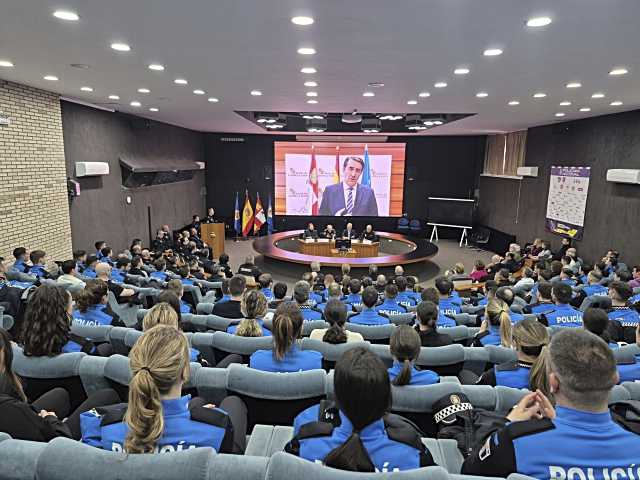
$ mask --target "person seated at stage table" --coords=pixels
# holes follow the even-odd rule
[[[376,306],[375,308],[377,312],[388,316],[391,315],[396,315],[400,314],[407,313],[407,308],[402,305],[398,302],[398,287],[394,284],[389,283],[385,286],[384,295],[384,300],[381,304]]]
[[[294,285],[294,299],[300,310],[304,320],[318,320],[322,319],[322,311],[309,303],[310,284],[302,279]]]
[[[335,229],[332,224],[327,224],[323,232],[322,233],[322,238],[324,238],[332,240],[337,236],[337,232]]]
[[[389,322],[388,318],[379,314],[375,308],[375,306],[378,300],[378,291],[372,286],[370,286],[365,288],[362,294],[362,300],[363,304],[362,311],[359,313],[350,317],[348,322],[363,325],[377,325],[388,324]]]
[[[304,230],[303,235],[303,239],[318,239],[318,232],[315,228],[313,223],[309,221],[307,228]]]
[[[360,236],[360,240],[367,240],[372,242],[376,242],[378,241],[378,237],[374,231],[372,225],[368,224],[365,229],[361,234]]]
[[[353,224],[350,222],[346,224],[346,228],[343,230],[342,234],[342,238],[347,239],[355,239],[359,236],[357,236],[357,232],[353,229]]]

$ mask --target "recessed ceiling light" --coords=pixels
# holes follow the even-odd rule
[[[534,94],[533,93],[533,98],[544,98],[548,95],[546,93],[542,92],[538,92]]]
[[[628,71],[626,68],[622,67],[618,68],[616,68],[610,71],[609,74],[610,75],[615,76],[624,75],[628,73]]]
[[[590,112],[591,110],[591,108],[587,107],[583,107],[578,110],[581,112]]]
[[[421,98],[425,98],[430,97],[430,92],[428,92],[424,91],[426,92],[421,92],[417,95]]]
[[[306,101],[308,102],[306,103],[311,104],[317,104],[318,102],[317,100],[311,99]]]
[[[521,103],[517,100],[512,100],[508,102],[508,105],[513,106],[519,105]]]
[[[189,82],[185,79],[179,78],[174,80],[174,83],[180,85],[187,85],[188,83]]]
[[[488,93],[486,92],[478,92],[476,95],[476,97],[480,98],[484,98],[488,97]]]
[[[79,90],[83,91],[88,92],[93,92],[93,88],[88,86],[84,86]]]
[[[504,51],[498,48],[489,48],[491,49],[486,49],[483,53],[484,56],[498,56],[502,54],[503,52]]]
[[[306,92],[306,96],[309,97],[317,97],[318,95],[318,93],[314,91],[308,91],[310,92]]]
[[[382,82],[372,82],[368,83],[368,86],[372,88],[380,88],[385,86],[386,85]]]
[[[577,82],[571,82],[566,84],[566,88],[579,88],[582,86],[581,83]]]
[[[563,101],[558,104],[561,106],[570,106],[572,103],[569,101]]]
[[[78,21],[80,17],[79,16],[78,14],[72,11],[66,10],[57,10],[53,12],[53,16],[59,19],[69,21]]]
[[[609,104],[612,106],[619,106],[623,105],[623,102],[621,101],[614,101]]]
[[[457,68],[454,70],[454,74],[459,75],[465,75],[470,73],[470,69],[468,68],[460,67],[462,68]]]
[[[559,112],[554,115],[557,117],[564,117],[565,115],[565,113],[561,112]]]
[[[197,95],[204,95],[205,93],[205,91],[200,89],[197,89],[193,90],[193,93]]]
[[[130,106],[135,107],[139,107],[141,106],[141,102],[137,101],[132,101],[131,103],[130,101]]]
[[[111,48],[117,51],[124,52],[128,52],[132,49],[131,48],[128,44],[122,43],[111,43]]]
[[[209,96],[208,101],[212,103],[216,103],[219,102],[219,99],[215,97],[210,97]]]
[[[552,23],[552,19],[548,17],[533,17],[535,18],[531,18],[525,23],[529,27],[543,27],[548,25]]]
[[[297,53],[303,55],[312,55],[316,54],[316,50],[314,48],[310,47],[300,47],[302,48],[298,48]]]
[[[419,102],[416,100],[410,100],[406,102],[408,103],[406,104],[411,105],[415,105]]]
[[[305,16],[297,16],[292,18],[291,17],[291,22],[297,25],[303,26],[307,26],[313,24],[315,20],[311,17]]]
[[[305,67],[300,70],[302,74],[313,74],[317,72],[317,70],[313,67]]]
[[[146,94],[150,93],[150,90],[147,88],[140,88],[137,91],[140,93],[142,93]]]
[[[166,68],[163,65],[159,64],[151,64],[147,67],[151,70],[158,71],[162,71]]]
[[[262,92],[258,90],[253,90],[249,93],[253,96],[261,96],[262,94]],[[309,91],[308,93],[310,93]]]
[[[57,76],[51,75],[47,75],[43,77],[45,79],[43,80],[53,81],[57,81],[59,80]]]
[[[118,100],[121,98],[117,95],[109,95],[108,98],[112,100]]]
[[[0,60],[0,67],[14,67],[14,65],[11,61],[5,60]]]
[[[317,87],[318,85],[318,83],[314,81],[308,81],[304,83],[305,88],[306,87]]]
[[[436,88],[443,88],[447,87],[447,83],[445,82],[438,82],[434,84],[435,89]]]
[[[158,112],[159,110],[158,108],[152,107],[148,109],[150,110],[148,111],[154,112]]]
[[[362,96],[365,97],[371,97],[375,96],[375,94],[374,92],[366,91],[367,92],[363,92]]]
[[[595,99],[604,98],[605,96],[605,94],[601,92],[596,92],[590,97]]]

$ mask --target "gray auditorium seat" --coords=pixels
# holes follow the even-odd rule
[[[114,353],[122,355],[127,355],[129,350],[125,343],[125,337],[127,333],[132,330],[131,328],[121,327],[113,327],[109,332],[109,342],[113,348]]]
[[[624,382],[621,386],[626,389],[629,393],[632,400],[640,400],[640,382]]]
[[[203,286],[207,291],[214,290],[220,290],[222,287],[222,281],[215,281],[213,282],[204,280],[194,279],[194,283]]]
[[[372,343],[384,343],[388,344],[391,336],[397,327],[393,324],[377,325],[361,325],[347,322],[344,327],[348,330],[360,333],[363,337],[365,341],[369,341]]]
[[[196,285],[183,285],[184,292],[185,294],[189,293],[193,298],[195,302],[196,305],[200,303],[201,300],[202,302],[202,294],[200,288]]]
[[[36,475],[38,461],[41,455],[48,444],[41,442],[35,442],[11,439],[7,434],[0,433],[0,477],[4,480],[29,480],[37,478]]]
[[[211,330],[225,332],[229,326],[240,323],[241,319],[231,319],[211,314],[207,315],[189,314],[182,314],[182,321],[190,323],[200,330],[204,331]]]
[[[101,343],[108,342],[110,337],[110,331],[114,328],[110,325],[78,325],[72,322],[71,329],[71,333],[75,334],[87,339],[91,340],[93,342]]]
[[[476,321],[477,315],[470,314],[466,313],[461,313],[450,316],[455,320],[457,325],[464,325],[473,327],[476,326]]]
[[[147,277],[140,275],[126,274],[125,279],[126,283],[132,284],[138,287],[143,287],[148,283],[149,277]]]
[[[449,335],[455,342],[469,340],[473,338],[477,332],[477,327],[470,327],[463,325],[459,325],[454,327],[438,327],[438,331],[443,334]]]
[[[272,337],[242,337],[224,332],[215,332],[207,334],[210,336],[198,335],[194,338],[195,343],[193,346],[202,352],[212,350],[214,364],[218,363],[228,355],[233,353],[242,355],[247,362],[249,356],[258,350],[271,350],[273,342]],[[206,350],[200,350],[201,345]]]
[[[200,315],[206,315],[211,314],[212,311],[215,303],[211,303],[199,302],[196,307],[196,313]]]
[[[110,290],[107,295],[109,305],[113,311],[117,314],[127,327],[133,327],[137,324],[137,319],[136,315],[139,308],[140,310],[140,305],[132,305],[118,304],[115,295]]]
[[[318,329],[328,328],[329,324],[323,320],[304,320],[302,328],[302,336],[307,337],[310,335],[313,330]],[[264,327],[272,331],[273,329],[273,318],[269,318],[264,320]]]
[[[79,375],[85,392],[89,395],[101,389],[109,388],[109,383],[104,375],[105,366],[108,360],[108,357],[91,356],[87,355],[81,359],[79,367]]]
[[[620,385],[616,385],[610,393],[609,398],[609,403],[621,401],[632,400],[632,396],[631,389],[626,388]]]
[[[585,298],[579,308],[583,312],[588,308],[592,307],[597,308],[607,309],[611,307],[611,300],[609,297],[601,295],[592,295]]]
[[[397,325],[410,325],[414,323],[416,317],[414,313],[404,313],[398,314],[388,315],[390,323]]]
[[[228,370],[225,368],[199,368],[196,373],[194,381],[198,392],[198,396],[203,397],[207,402],[219,405],[227,395],[227,378]]]
[[[125,345],[129,351],[143,334],[143,332],[133,329],[129,329],[129,330],[126,334],[124,340]]]
[[[302,339],[301,346],[302,350],[313,350],[322,353],[323,357],[323,365],[327,370],[334,367],[335,363],[342,355],[346,351],[353,348],[360,347],[368,348],[372,345],[368,342],[351,342],[339,344],[332,344],[318,340],[313,340],[308,338]],[[380,347],[384,345],[376,345]]]

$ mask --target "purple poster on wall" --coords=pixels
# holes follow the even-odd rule
[[[554,167],[551,170],[550,183],[546,215],[546,229],[551,232],[574,239],[579,240],[583,237],[584,221],[588,192],[590,173],[590,167]]]

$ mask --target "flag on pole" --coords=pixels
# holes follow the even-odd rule
[[[255,211],[254,228],[254,234],[258,234],[262,226],[265,224],[266,220],[265,214],[258,192],[257,194],[256,207]]]
[[[339,146],[336,146],[336,150],[335,165],[333,177],[333,183],[336,184],[340,183],[340,172],[339,151]]]
[[[241,219],[239,207],[239,196],[237,191],[236,194],[235,202],[234,217],[234,228],[236,232],[238,235],[242,233]]]
[[[371,187],[371,178],[370,165],[368,151],[368,146],[369,145],[365,144],[364,155],[364,166],[362,176],[361,184],[367,186]]]
[[[253,215],[253,211],[248,194],[248,189],[245,192],[245,201],[243,209],[242,218],[242,234],[244,237],[248,236],[250,232],[253,225],[254,216]]]
[[[311,208],[310,209],[310,215],[318,215],[319,207],[318,175],[317,170],[315,152],[315,148],[316,147],[312,146],[312,156],[308,180],[310,188],[309,195]]]
[[[269,196],[268,206],[267,213],[267,222],[268,234],[272,234],[273,232],[273,214],[272,209],[271,196]]]

